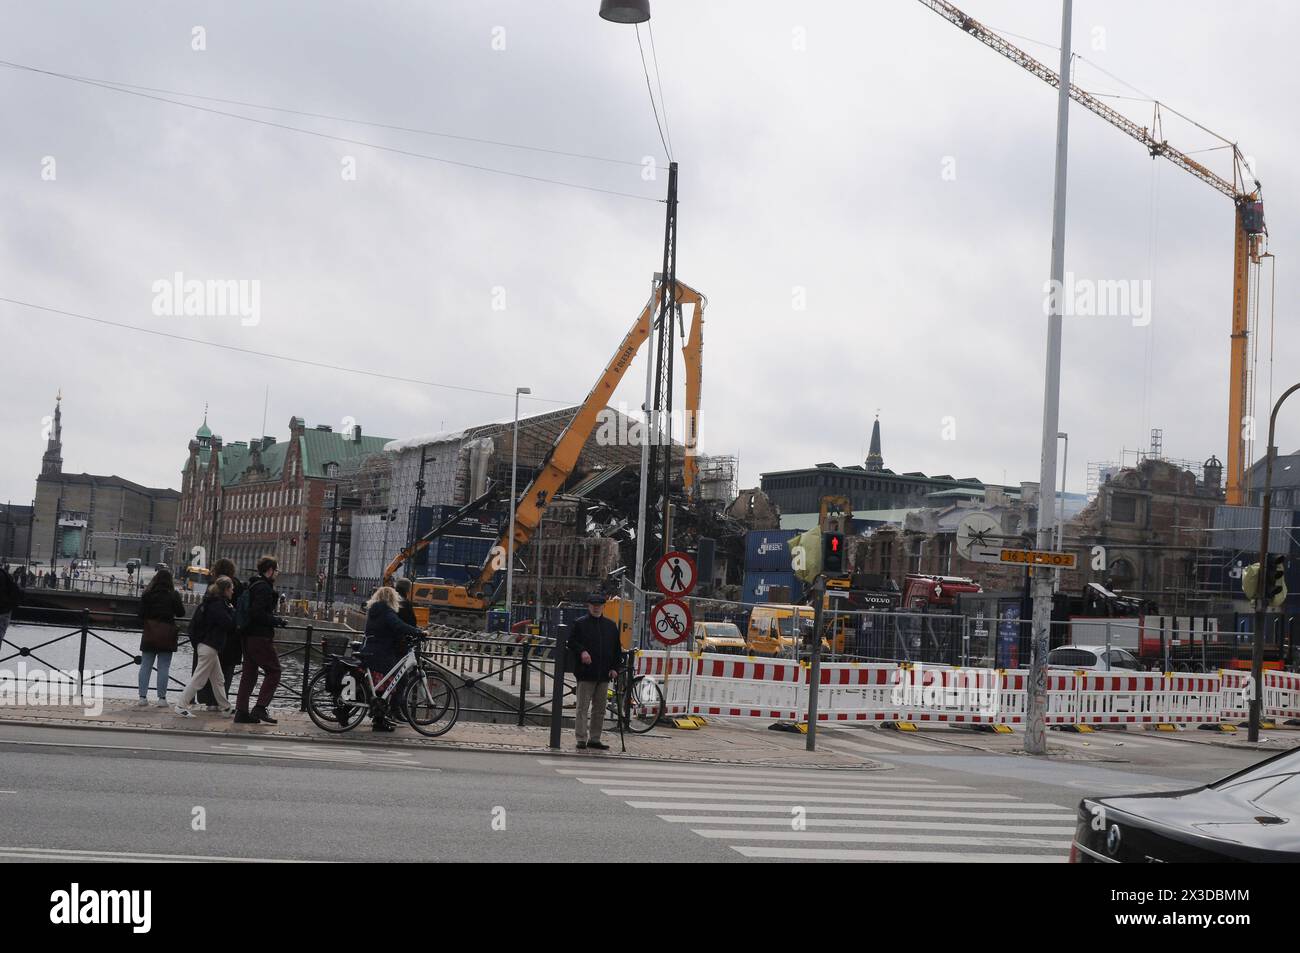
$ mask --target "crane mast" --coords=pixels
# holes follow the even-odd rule
[[[1142,144],[1153,158],[1160,156],[1234,200],[1234,235],[1232,329],[1230,335],[1229,390],[1227,430],[1226,500],[1231,506],[1245,503],[1246,431],[1252,428],[1245,412],[1248,404],[1248,348],[1250,301],[1249,264],[1259,262],[1265,229],[1260,183],[1251,176],[1251,186],[1246,186],[1246,164],[1237,146],[1233,144],[1233,180],[1224,178],[1084,90],[1070,82],[1069,98]],[[919,0],[923,5],[1054,88],[1059,88],[1061,77],[1056,72],[945,0]]]

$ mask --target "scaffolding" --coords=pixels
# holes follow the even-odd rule
[[[737,461],[735,456],[729,455],[719,456],[700,456],[698,469],[699,499],[727,504],[734,499],[737,493]]]

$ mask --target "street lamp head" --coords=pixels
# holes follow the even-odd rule
[[[600,17],[611,22],[629,24],[638,24],[648,21],[650,17],[649,0],[602,0],[599,13]]]
[[[527,394],[531,394],[531,389],[528,387],[516,387],[516,395]]]
[[[1057,439],[1068,439],[1068,434],[1064,432],[1057,432]]]

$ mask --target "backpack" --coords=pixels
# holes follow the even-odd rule
[[[341,659],[333,659],[328,667],[325,681],[326,689],[330,695],[337,699],[342,692],[345,678],[351,667]]]
[[[249,626],[251,609],[250,586],[241,593],[236,603],[234,616],[236,631],[242,634]]]
[[[202,631],[205,618],[205,611],[207,604],[205,599],[195,610],[188,624],[187,632],[191,645],[196,648],[202,640]]]

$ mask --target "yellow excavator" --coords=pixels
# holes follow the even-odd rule
[[[527,544],[538,528],[545,508],[570,478],[582,450],[595,427],[599,413],[604,409],[645,341],[649,339],[654,317],[664,293],[662,277],[656,274],[654,292],[571,421],[553,443],[537,474],[523,491],[516,505],[513,525],[506,527],[475,576],[464,585],[416,580],[410,598],[420,626],[434,622],[476,629],[484,629],[493,594],[487,592],[497,572],[506,568],[507,547],[512,533],[516,553]],[[694,455],[697,441],[702,377],[702,317],[708,299],[679,280],[675,282],[677,306],[695,305],[691,328],[683,346],[686,375],[686,423],[683,479],[687,496],[694,496],[698,473]],[[495,487],[471,502],[397,554],[384,571],[384,581],[390,585],[401,566],[463,519],[499,498]],[[622,608],[615,606],[621,628],[630,629],[630,621],[625,627]],[[672,320],[677,309],[670,309],[666,319]]]

